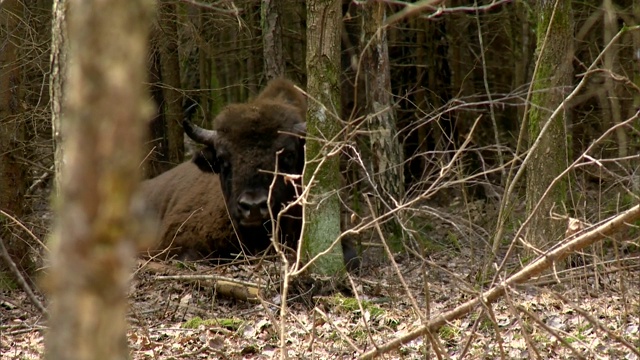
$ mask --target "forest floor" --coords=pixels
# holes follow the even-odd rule
[[[640,271],[616,271],[618,265],[600,266],[598,271],[575,271],[559,284],[515,288],[492,306],[490,315],[477,309],[466,316],[446,324],[431,339],[437,343],[437,351],[453,359],[535,358],[544,359],[639,359],[640,343]],[[362,308],[351,297],[343,295],[293,296],[289,299],[285,321],[286,350],[292,359],[349,359],[418,328],[429,312],[434,316],[477,296],[477,290],[468,286],[471,259],[459,255],[454,257],[445,256],[435,261],[441,267],[425,276],[419,262],[407,257],[397,267],[406,282],[407,290],[398,279],[396,268],[392,265],[365,268],[365,275],[353,279]],[[139,270],[135,275],[131,290],[130,330],[128,336],[133,359],[270,359],[280,357],[280,298],[276,290],[266,291],[262,304],[218,296],[211,287],[202,282],[157,279],[164,267],[171,274],[194,274],[193,270],[168,265]],[[13,291],[0,293],[0,351],[3,359],[38,359],[43,357],[46,322],[32,307],[22,291]],[[259,276],[266,284],[268,271],[256,276],[255,266],[227,265],[214,268],[198,265],[195,273],[240,278],[255,282]],[[412,359],[425,358],[425,353],[435,354],[434,343],[422,336],[381,357]],[[625,339],[632,348],[627,347],[621,339]],[[429,300],[424,296],[428,288]]]
[[[473,246],[465,246],[460,249],[442,248],[430,254],[428,266],[414,256],[398,255],[395,264],[385,259],[377,248],[369,249],[360,274],[352,277],[343,294],[323,294],[321,290],[305,292],[299,285],[291,284],[284,323],[280,315],[281,303],[278,262],[264,260],[258,263],[227,264],[215,267],[203,265],[186,266],[176,263],[139,263],[131,283],[128,339],[133,359],[263,359],[280,358],[282,347],[279,334],[284,333],[286,351],[289,359],[351,359],[419,328],[425,321],[478,296],[480,290],[486,290],[491,284],[476,285],[485,260]],[[592,256],[587,265],[534,278],[526,285],[512,288],[491,306],[476,308],[464,316],[449,322],[432,335],[418,337],[379,357],[386,359],[423,359],[432,357],[458,359],[617,359],[640,360],[640,255],[636,248],[612,261],[611,256]],[[31,304],[22,290],[0,290],[0,352],[2,359],[43,359],[46,319]],[[187,279],[194,274],[237,279],[264,285],[259,301],[246,301],[220,295],[210,281]],[[441,226],[434,226],[433,231],[451,244],[451,234]],[[165,279],[164,275],[184,275],[183,279]]]

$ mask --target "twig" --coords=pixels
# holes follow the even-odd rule
[[[548,268],[553,264],[564,259],[574,252],[594,243],[602,239],[627,223],[640,219],[640,204],[618,215],[606,223],[596,227],[571,241],[549,252],[507,279],[490,289],[484,292],[477,298],[470,300],[451,310],[435,317],[426,324],[412,331],[360,356],[360,359],[372,359],[377,356],[390,351],[427,333],[435,332],[446,323],[464,316],[483,302],[490,304],[503,295],[507,289],[515,285],[523,283]]]
[[[49,250],[47,246],[37,237],[23,224],[17,219],[4,211],[0,209],[0,215],[6,216],[8,218],[30,235],[41,247],[48,252]]]
[[[346,336],[342,330],[332,322],[330,317],[320,309],[316,307],[315,306],[314,311],[321,315],[334,329],[340,336],[354,351],[358,352],[360,351],[358,347],[354,344],[348,336]],[[362,315],[364,316],[364,312]]]
[[[155,279],[162,281],[172,280],[189,281],[225,281],[231,283],[237,284],[243,286],[253,287],[257,288],[258,284],[250,282],[222,276],[214,275],[197,275],[176,275],[156,276]]]
[[[14,274],[18,283],[23,289],[29,298],[42,315],[47,313],[46,308],[42,304],[37,298],[35,294],[15,264],[12,260],[4,244],[4,240],[0,237],[0,256],[2,257],[12,273]]]
[[[368,337],[372,344],[375,344],[375,341],[372,336],[372,332],[368,322],[365,316],[364,317],[365,311],[362,305],[362,300],[361,300],[355,284],[352,278],[349,274],[347,274],[347,278],[351,287],[356,300],[360,311],[362,315],[362,320],[366,330],[367,334]]]
[[[568,300],[567,298],[560,294],[552,292],[548,292],[552,295],[556,297],[565,303],[570,305],[573,309],[589,321],[593,325],[606,333],[612,338],[616,340],[624,346],[626,347],[640,359],[640,350],[626,340],[622,337],[612,331],[606,326],[592,316],[578,305]]]
[[[525,342],[528,348],[532,353],[531,359],[542,359],[540,353],[535,345],[533,340],[529,331],[529,327],[525,324],[520,314],[517,310],[516,306],[510,296],[510,291],[505,291],[504,297],[507,304],[508,308],[511,313],[513,317],[520,326],[522,335]]]
[[[405,5],[405,8],[397,13],[389,17],[385,23],[385,27],[408,17],[413,16],[425,11],[433,11],[433,14],[428,16],[429,18],[436,17],[446,14],[452,13],[463,12],[474,13],[482,11],[485,12],[504,4],[512,2],[512,0],[495,0],[489,4],[481,6],[463,6],[447,8],[438,5],[442,3],[442,0],[425,0],[414,3],[410,3],[403,1],[385,1],[389,3]]]
[[[576,349],[562,336],[553,328],[542,321],[536,316],[529,311],[528,311],[523,305],[516,306],[517,310],[527,315],[528,317],[554,337],[567,348],[579,359],[585,359],[587,358],[583,355]]]
[[[623,28],[607,45],[598,55],[596,59],[591,64],[578,84],[568,96],[557,107],[549,117],[546,122],[540,130],[538,136],[530,147],[518,170],[516,172],[512,180],[507,182],[505,194],[499,210],[492,250],[495,254],[496,252],[505,227],[507,206],[519,180],[524,174],[530,158],[535,149],[540,146],[541,140],[552,122],[568,104],[570,104],[580,91],[587,85],[590,72],[592,71],[603,56],[623,34],[629,31],[633,31],[640,30],[640,25]],[[504,268],[515,244],[513,241],[497,272]],[[571,168],[583,158],[580,157],[551,183],[548,190]],[[590,145],[588,149],[582,153],[587,155],[591,148],[607,135],[612,129],[609,129],[599,138]],[[531,214],[533,214],[548,192],[546,191],[539,199]],[[531,216],[519,227],[518,235],[523,231]],[[527,96],[527,100],[525,104],[528,108],[529,98],[532,92],[533,82]],[[517,150],[521,141],[524,136],[522,129],[518,141]],[[624,123],[615,125],[611,128],[617,128],[619,125],[626,124],[626,120]],[[509,172],[509,179],[514,170],[514,166]],[[534,71],[534,79],[538,66],[537,62]],[[525,118],[522,122],[526,121],[527,110],[525,107]],[[638,118],[637,114],[627,121]],[[515,240],[520,236],[515,236]]]
[[[419,317],[422,322],[425,322],[425,317],[420,310],[420,309],[415,298],[411,293],[410,289],[403,276],[398,266],[388,245],[384,235],[380,227],[380,222],[376,222],[373,224],[377,233],[380,238],[389,259],[395,271],[397,276],[407,295],[414,310]],[[376,213],[375,212],[373,206],[370,201],[366,196],[365,200],[372,214]]]
[[[51,165],[49,169],[49,171],[44,171],[28,189],[26,194],[31,194],[38,185],[44,182],[47,178],[53,174],[54,166],[55,165]]]

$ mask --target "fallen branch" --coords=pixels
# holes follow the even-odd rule
[[[625,224],[640,219],[640,204],[618,215],[605,223],[594,228],[558,247],[542,256],[532,263],[491,289],[486,291],[479,297],[466,302],[452,310],[437,316],[424,325],[404,335],[361,355],[359,359],[372,359],[377,356],[385,353],[428,333],[435,333],[444,325],[467,314],[472,310],[483,303],[489,304],[495,301],[505,293],[506,289],[518,284],[522,284],[534,276],[551,267],[553,263],[563,260],[576,251],[603,239]]]
[[[5,262],[9,269],[14,275],[16,280],[25,292],[27,296],[41,314],[46,314],[47,311],[43,304],[39,301],[36,295],[33,291],[24,277],[11,258],[4,244],[4,240],[0,238],[0,256]]]
[[[214,287],[216,292],[221,295],[234,298],[243,301],[254,302],[258,302],[258,298],[261,289],[257,284],[226,277],[213,275],[172,275],[170,276],[156,276],[155,279],[162,281],[174,280],[205,283],[205,285]]]

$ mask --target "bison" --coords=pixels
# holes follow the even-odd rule
[[[142,184],[142,194],[159,218],[160,226],[157,250],[165,250],[164,254],[190,260],[206,258],[211,256],[224,257],[240,252],[255,254],[267,249],[271,243],[272,228],[271,219],[296,197],[295,183],[281,175],[274,181],[274,173],[281,174],[301,174],[304,166],[304,145],[306,102],[304,95],[288,80],[277,79],[270,82],[256,99],[247,103],[229,105],[214,119],[214,130],[203,129],[185,120],[183,126],[186,134],[196,142],[205,146],[191,160]],[[279,241],[295,248],[301,232],[302,210],[300,206],[292,206],[287,212],[282,214],[278,223]],[[342,241],[345,263],[351,268],[357,265],[357,253],[351,241]]]

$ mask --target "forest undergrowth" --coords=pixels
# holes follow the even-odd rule
[[[281,357],[280,338],[282,325],[285,329],[288,358],[356,358],[414,332],[428,322],[468,301],[476,299],[492,285],[482,277],[489,247],[484,238],[473,238],[462,232],[464,219],[489,219],[495,217],[496,206],[485,200],[464,203],[459,197],[451,205],[444,208],[423,205],[433,216],[424,216],[426,235],[432,245],[423,259],[415,254],[400,253],[390,262],[381,247],[372,245],[365,250],[363,266],[359,274],[351,274],[342,293],[323,293],[322,289],[302,287],[292,283],[288,300],[280,297],[280,263],[273,257],[249,263],[242,261],[215,266],[174,262],[164,263],[139,261],[131,280],[128,341],[133,359],[205,358],[238,359],[268,359]],[[496,302],[473,307],[468,313],[447,322],[434,333],[428,333],[385,351],[379,358],[418,359],[427,355],[456,359],[530,358],[551,359],[639,359],[640,339],[640,253],[634,227],[628,228],[584,249],[577,266],[546,271],[522,285],[510,286]],[[19,287],[0,292],[0,350],[3,359],[39,359],[43,357],[46,320]],[[256,298],[243,300],[225,295],[213,283],[222,279],[258,285],[261,290]],[[512,274],[521,267],[515,256],[502,275]],[[287,314],[280,314],[282,301],[287,301]],[[39,212],[41,221],[47,221],[46,212]]]

